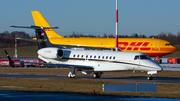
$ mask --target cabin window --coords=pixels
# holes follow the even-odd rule
[[[83,55],[80,57],[83,58]]]
[[[111,57],[111,55],[109,59],[113,58]]]
[[[98,59],[100,59],[100,56],[98,56]]]
[[[76,56],[79,58],[79,55]]]
[[[86,58],[88,58],[88,55],[86,55]]]
[[[106,56],[106,59],[108,59],[108,56]]]
[[[92,58],[92,55],[89,57]]]
[[[112,58],[115,59],[115,56]]]
[[[96,58],[96,56],[93,57]]]
[[[75,55],[72,56],[75,57]]]
[[[139,60],[140,59],[139,56],[135,56],[134,59],[135,60]]]
[[[102,56],[102,59],[104,59],[104,56]]]

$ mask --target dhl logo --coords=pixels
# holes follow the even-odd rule
[[[151,48],[152,47],[147,47],[147,45],[151,42],[130,42],[132,43],[126,42],[118,42],[118,47],[122,50],[140,50],[138,49],[143,50],[150,50]]]

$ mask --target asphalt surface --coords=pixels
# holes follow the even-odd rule
[[[143,83],[152,83],[150,84],[155,83],[180,83],[180,78],[172,78],[158,77],[154,77],[153,80],[147,80],[147,78],[145,77],[107,77],[103,76],[100,78],[95,78],[91,76],[77,76],[74,78],[68,78],[67,75],[46,75],[30,74],[13,74],[7,73],[9,74],[4,73],[0,73],[0,77],[14,78],[25,78],[40,79],[78,79],[80,80],[84,78],[93,80],[106,81],[115,81],[128,82]]]

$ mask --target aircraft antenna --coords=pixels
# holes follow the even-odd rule
[[[116,0],[116,50],[117,52],[119,48],[118,47],[118,0]]]

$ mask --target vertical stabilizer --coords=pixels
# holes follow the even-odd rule
[[[57,27],[45,27],[33,26],[29,27],[23,26],[12,26],[10,27],[19,28],[25,28],[34,29],[35,31],[36,36],[39,49],[47,47],[59,47],[59,46],[52,44],[51,43],[45,31],[45,30],[59,28]]]
[[[4,50],[9,61],[12,62],[13,62],[9,55],[8,54],[6,50]]]
[[[51,44],[48,38],[47,37],[47,36],[44,30],[40,29],[35,29],[36,36],[37,40],[38,47],[39,49],[49,47],[58,47],[58,46]]]
[[[4,50],[9,61],[9,66],[14,67],[14,60],[13,62],[10,56],[9,56],[6,50]]]
[[[50,25],[42,15],[39,11],[31,11],[34,21],[35,25],[41,27],[52,27]],[[54,29],[44,29],[46,34],[47,34],[47,37],[50,38],[63,38],[63,36],[61,36],[54,31]]]

